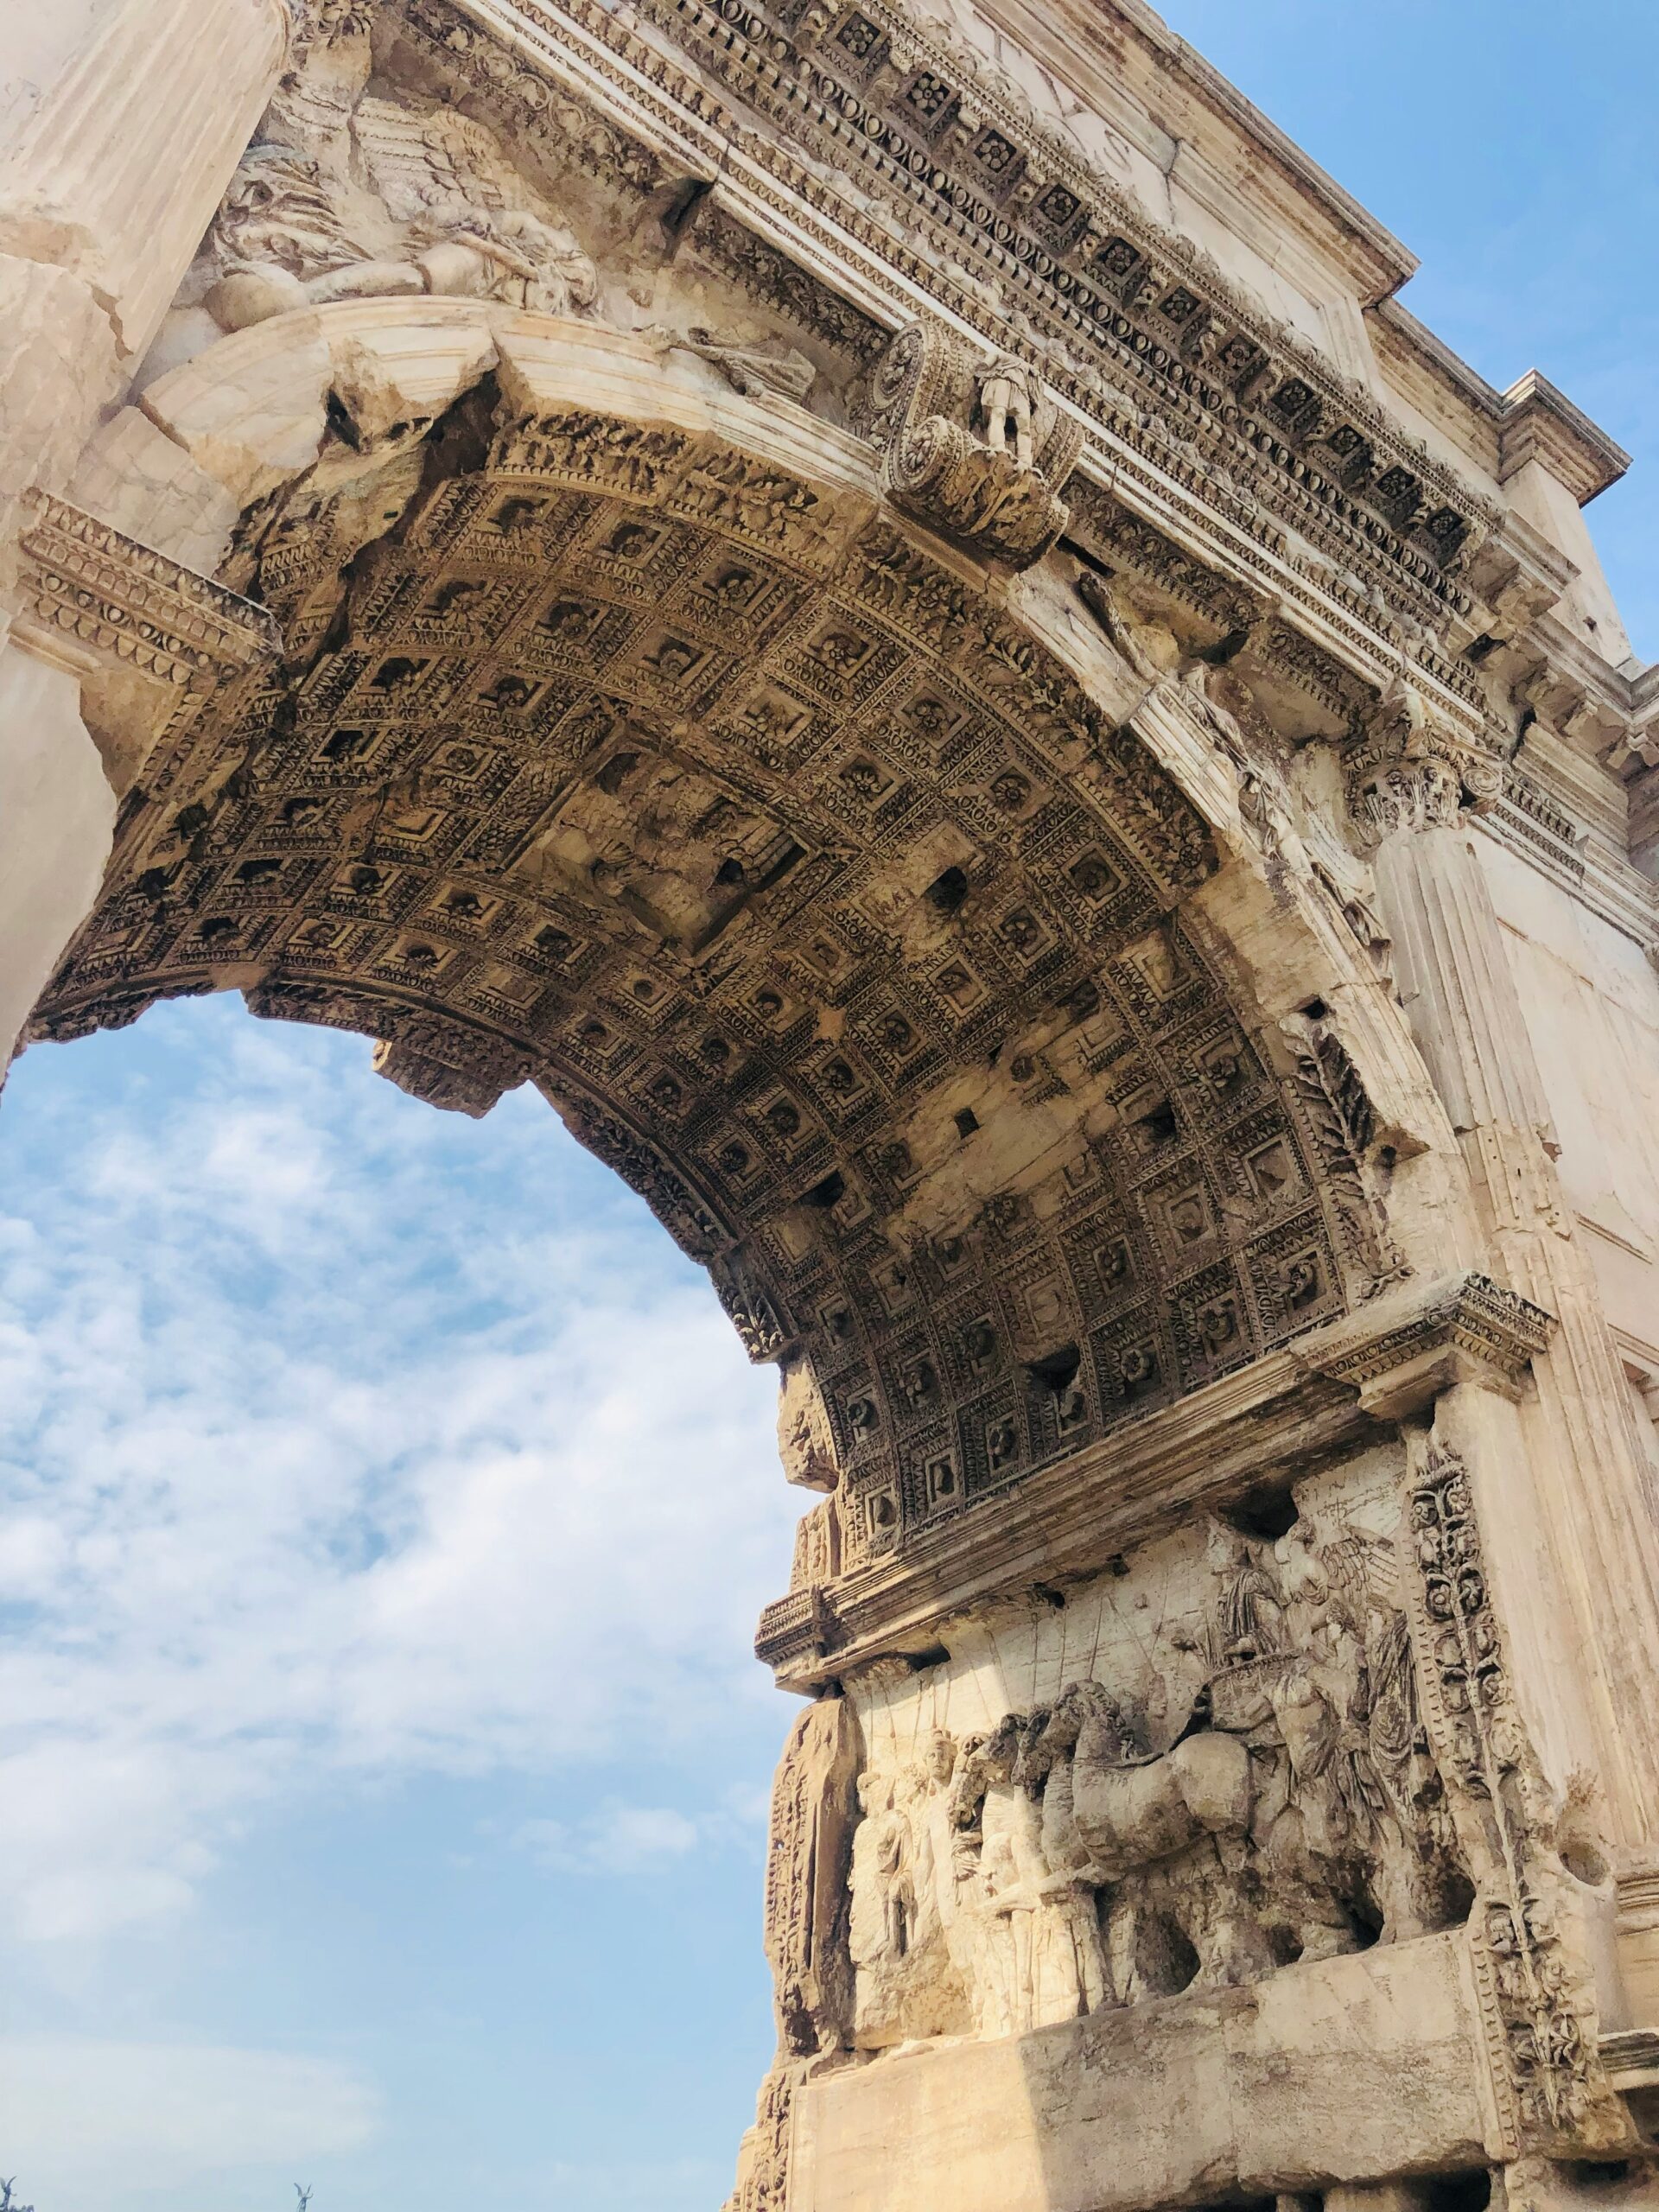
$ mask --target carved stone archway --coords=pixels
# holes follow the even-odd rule
[[[1026,566],[1066,520],[1040,470],[941,435],[917,398],[964,372],[928,339],[873,396],[874,442],[769,391],[741,391],[697,347],[474,301],[341,301],[262,319],[154,384],[145,410],[238,512],[220,584],[178,617],[218,646],[181,690],[169,661],[88,689],[105,757],[130,779],[107,881],[36,1010],[32,1035],[65,1039],[130,1020],[160,998],[234,987],[257,1014],[361,1031],[386,1077],[432,1103],[476,1114],[529,1080],[705,1266],[753,1357],[779,1363],[785,1471],[824,1497],[802,1521],[791,1588],[762,1618],[758,1648],[785,1683],[814,1697],[779,1773],[767,1919],[782,2048],[745,2161],[744,2206],[778,2201],[793,2101],[817,2063],[972,2026],[993,2039],[1092,2009],[1088,1990],[1027,1993],[1005,2014],[909,1925],[877,1941],[847,1923],[871,1887],[850,1852],[876,1850],[912,1770],[876,1777],[861,1821],[852,1788],[918,1670],[960,1700],[971,1640],[1012,1618],[1039,1675],[1046,1605],[1103,1608],[1112,1576],[1221,1511],[1217,1584],[1237,1614],[1211,1668],[1280,1662],[1246,1618],[1262,1572],[1244,1512],[1266,1476],[1287,1497],[1302,1469],[1374,1465],[1376,1423],[1419,1422],[1463,1379],[1503,1395],[1543,1344],[1548,1316],[1481,1277],[1464,1161],[1376,958],[1376,926],[1306,844],[1215,652],[1134,620],[1075,556]],[[1443,2003],[1459,1969],[1449,1932],[1478,1894],[1513,1919],[1537,1818],[1500,1837],[1462,1810],[1386,1847],[1376,1821],[1318,1879],[1243,1870],[1285,1924],[1236,1937],[1189,1885],[1175,1935],[1211,1977],[1254,1981],[1306,1945],[1353,1948],[1361,1909],[1435,1943],[1411,1968]],[[951,1820],[973,1830],[1050,1717],[1036,1690],[981,1741],[950,1726]],[[43,508],[32,538],[42,613],[88,620],[60,577],[89,554],[86,518]],[[1433,1707],[1389,1786],[1438,1795],[1461,1739]],[[1303,1572],[1330,1574],[1317,1487],[1300,1481]],[[847,2084],[832,2064],[804,2140],[831,2144]],[[1375,1615],[1409,1669],[1403,1593]],[[1117,1961],[1120,2005],[1164,1986]],[[1406,775],[1383,719],[1374,772]],[[1598,2088],[1579,2132],[1611,2129]]]
[[[532,1079],[709,1269],[753,1357],[785,1363],[791,1471],[840,1494],[823,1554],[849,1567],[1365,1300],[1406,1265],[1383,1210],[1374,1113],[1345,1047],[1318,1023],[1270,1034],[1205,892],[1224,855],[1194,801],[1122,715],[1146,693],[1047,574],[996,583],[885,505],[868,447],[781,399],[739,397],[694,356],[571,323],[451,303],[378,302],[278,318],[225,341],[152,391],[150,410],[250,502],[224,574],[278,618],[283,655],[151,753],[129,797],[105,891],[41,1002],[35,1034],[63,1037],[128,1020],[158,996],[238,987],[257,1013],[358,1029],[377,1039],[379,1071],[434,1103],[482,1113],[507,1086]],[[280,391],[301,467],[262,485],[251,459]],[[1232,906],[1276,911],[1259,860],[1233,862]],[[1204,788],[1200,722],[1187,777]]]
[[[779,2048],[740,2169],[740,2212],[1117,2212],[1312,2195],[1441,2212],[1498,2165],[1512,2206],[1578,2202],[1559,2160],[1633,2201],[1659,2066],[1652,1484],[1624,1354],[1655,1355],[1631,1289],[1589,1259],[1555,1155],[1597,1076],[1539,1065],[1569,1006],[1652,1007],[1645,817],[1654,673],[1633,676],[1578,512],[1624,457],[1541,379],[1491,393],[1389,301],[1410,259],[1135,5],[816,8],[580,0],[76,0],[101,25],[28,123],[7,252],[17,329],[0,501],[10,631],[0,701],[54,772],[0,843],[26,855],[19,948],[0,990],[8,1035],[76,923],[119,798],[109,873],[34,1014],[35,1039],[122,1024],[162,997],[238,988],[257,1013],[363,1032],[391,1081],[469,1114],[531,1082],[706,1268],[753,1356],[779,1364],[785,1471],[818,1493],[757,1648],[804,1707],[775,1788],[765,1911]],[[1500,919],[1518,897],[1619,980],[1525,995]]]

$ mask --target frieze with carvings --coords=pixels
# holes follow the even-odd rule
[[[1449,1776],[1427,1732],[1418,1686],[1423,1642],[1408,1620],[1398,1488],[1376,1454],[1356,1471],[1313,1478],[1274,1508],[1211,1520],[1123,1561],[1107,1577],[948,1619],[926,1669],[885,1660],[851,1672],[839,1694],[812,1708],[817,1735],[838,1748],[833,1768],[798,1726],[774,1808],[768,1929],[789,2052],[880,2051],[945,2036],[995,2039],[1182,1993],[1255,1984],[1287,1968],[1462,1924],[1477,1894],[1449,1801]],[[806,1895],[817,1836],[829,1821],[844,1876],[841,1917]],[[843,1972],[815,1976],[821,2000],[802,2007],[800,1956],[831,1929]],[[1040,1694],[997,1710],[997,1681],[1042,1683]]]
[[[940,257],[928,271],[936,290],[947,285],[951,257],[965,249],[983,257],[993,297],[1016,270],[1022,308],[1048,314],[1058,342],[1086,341],[1135,383],[1151,385],[1178,416],[1217,416],[1258,488],[1298,522],[1330,533],[1347,559],[1376,560],[1440,609],[1467,603],[1446,572],[1474,530],[1483,537],[1495,519],[1473,493],[1377,415],[1368,400],[1243,302],[1189,245],[1151,229],[1109,183],[975,78],[977,59],[932,52],[926,35],[878,9],[777,17],[739,1],[659,0],[652,12],[734,97],[774,117],[791,138],[815,133],[830,162],[861,162],[909,228],[920,213],[937,225]],[[571,14],[592,31],[607,29],[601,11],[580,5]],[[984,311],[964,293],[950,302],[976,319]],[[1089,404],[1084,381],[1066,395]]]

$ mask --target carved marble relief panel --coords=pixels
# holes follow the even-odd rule
[[[1251,1982],[1298,1962],[1399,1942],[1463,1922],[1476,1892],[1420,1691],[1410,1611],[1417,1512],[1402,1514],[1403,1452],[1390,1444],[1154,1545],[1094,1580],[1006,1601],[943,1624],[936,1658],[875,1662],[814,1712],[848,1707],[858,1730],[857,1813],[847,1846],[846,1980],[830,1980],[808,2031],[793,2014],[785,2048],[875,2050],[938,2036],[1001,2037],[1179,1993]]]

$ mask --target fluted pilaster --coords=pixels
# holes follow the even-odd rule
[[[56,266],[79,278],[106,308],[124,356],[137,359],[153,336],[277,80],[286,49],[289,16],[281,0],[124,0],[98,10],[78,0],[41,10],[35,0],[3,0],[0,18],[10,48],[14,34],[39,71],[32,97],[19,99],[0,124],[0,251]]]
[[[1470,827],[1441,824],[1404,809],[1402,818],[1385,824],[1376,855],[1377,891],[1395,945],[1398,985],[1415,1036],[1462,1142],[1496,1265],[1512,1287],[1559,1318],[1549,1351],[1535,1363],[1537,1404],[1526,1409],[1529,1465],[1517,1461],[1504,1483],[1507,1507],[1537,1532],[1555,1588],[1568,1606],[1592,1743],[1576,1744],[1573,1701],[1536,1687],[1548,1739],[1542,1746],[1557,1785],[1592,1764],[1605,1795],[1611,1842],[1631,1863],[1645,1856],[1659,1830],[1659,1715],[1652,1654],[1659,1645],[1659,1547],[1648,1466],[1614,1342],[1603,1317],[1593,1272],[1575,1236],[1556,1173],[1542,1085],[1520,998]]]

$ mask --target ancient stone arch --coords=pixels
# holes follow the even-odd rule
[[[546,317],[378,300],[261,322],[160,381],[149,404],[197,454],[241,454],[254,433],[223,396],[309,389],[317,456],[247,508],[222,574],[276,617],[283,652],[150,752],[122,823],[105,889],[43,998],[33,1033],[60,1039],[132,1017],[156,997],[234,986],[258,1013],[363,1030],[387,1077],[435,1103],[480,1114],[509,1085],[532,1079],[712,1274],[751,1355],[801,1369],[789,1416],[812,1439],[793,1473],[840,1489],[836,1544],[850,1565],[1373,1296],[1407,1265],[1390,1227],[1374,1113],[1335,1028],[1256,1005],[1221,922],[1195,901],[1224,867],[1216,832],[1123,710],[1147,691],[1063,581],[1036,571],[991,593],[982,569],[893,512],[865,445],[778,396],[741,397],[696,359]],[[1166,680],[1157,704],[1205,766],[1236,725],[1201,685]],[[1240,829],[1232,867],[1268,907],[1268,853]]]
[[[17,134],[5,210],[20,366],[5,388],[12,624],[0,699],[44,765],[29,788],[10,999],[31,1044],[130,1021],[159,998],[235,988],[257,1014],[361,1031],[383,1075],[435,1105],[475,1114],[531,1082],[705,1267],[753,1357],[778,1364],[785,1472],[817,1493],[757,1649],[805,1705],[779,1771],[765,1906],[780,2044],[740,2168],[739,2212],[1090,2212],[1504,2179],[1516,2196],[1642,2187],[1659,2027],[1652,1891],[1659,1744],[1648,1655],[1659,1596],[1646,1421],[1659,1346],[1596,1235],[1643,1260],[1640,1175],[1614,1224],[1569,1128],[1591,1100],[1560,1036],[1618,1007],[1606,1078],[1656,1100],[1649,684],[1626,658],[1579,511],[1623,456],[1541,378],[1490,394],[1388,302],[1403,251],[1123,3],[1065,53],[997,5],[926,22],[902,10],[324,0],[296,24],[267,0],[134,1],[41,66],[52,96]],[[1205,144],[1205,223],[1137,168],[1173,115]],[[1600,978],[1529,997],[1515,945],[1535,910]],[[162,218],[146,180],[186,109],[207,135]],[[67,114],[97,114],[127,168],[79,175],[60,153]],[[1283,184],[1284,276],[1236,182],[1263,162]],[[67,429],[40,400],[76,330],[93,333]]]

